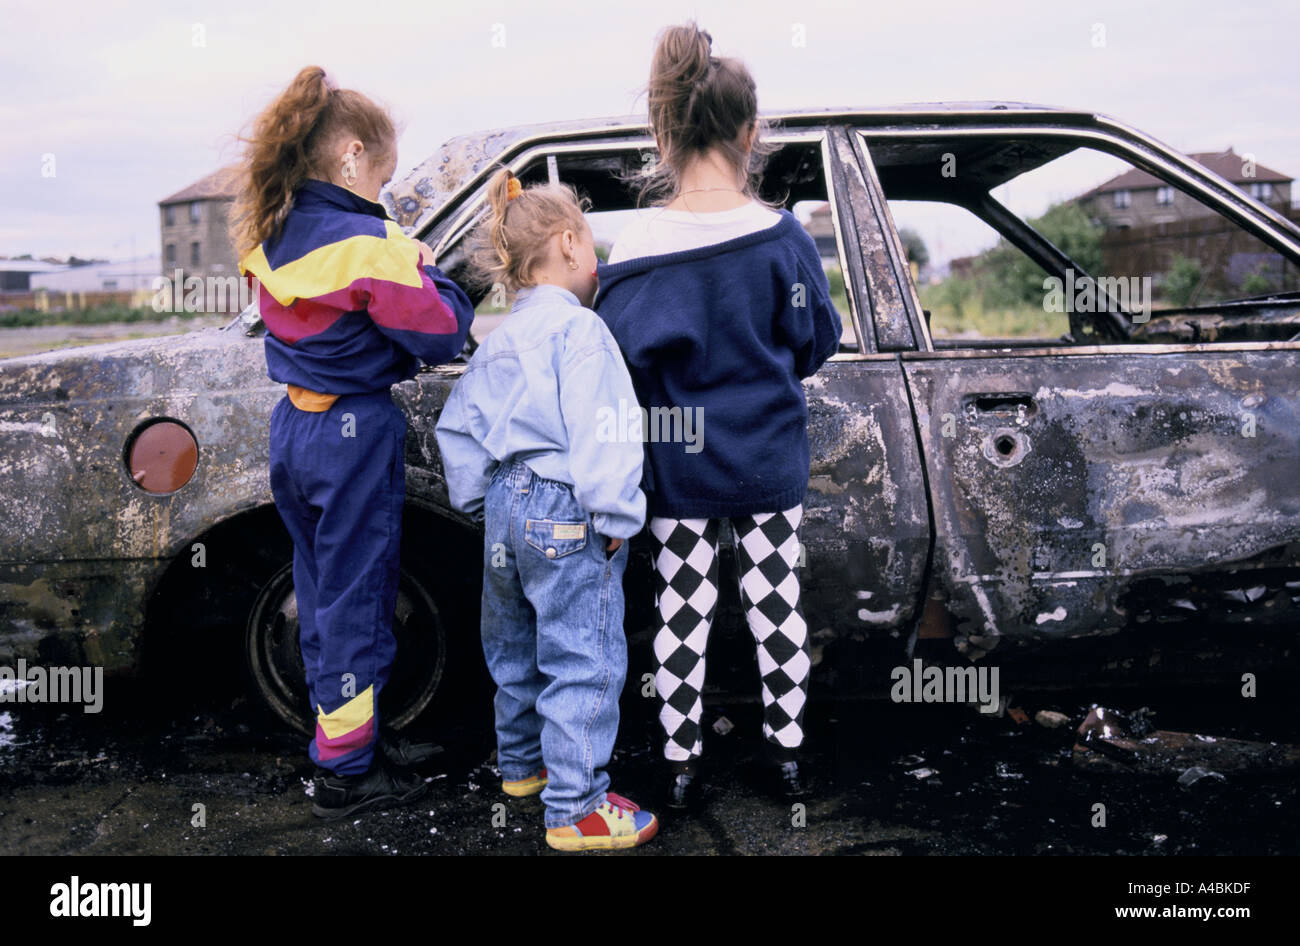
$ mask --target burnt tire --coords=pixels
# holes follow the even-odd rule
[[[309,736],[315,733],[315,716],[310,708],[300,647],[296,599],[293,592],[292,562],[278,569],[259,591],[250,610],[245,633],[245,660],[254,688],[266,707],[285,724]],[[431,593],[404,567],[400,572],[393,628],[396,643],[396,655],[390,677],[379,698],[381,724],[397,729],[405,728],[426,711],[443,687],[444,669],[447,661],[448,639],[445,624]]]

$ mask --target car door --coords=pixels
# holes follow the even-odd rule
[[[991,348],[960,342],[938,351],[928,331],[902,360],[919,427],[935,524],[935,574],[966,643],[979,655],[1005,636],[1059,638],[1197,620],[1242,626],[1295,625],[1296,612],[1287,583],[1300,575],[1300,491],[1295,471],[1300,459],[1300,402],[1295,383],[1300,363],[1300,344],[1293,342],[1170,344],[1035,344]],[[895,156],[908,139],[906,130],[867,128],[855,140],[873,182],[872,148],[886,138]],[[1118,134],[1106,146],[1158,167],[1163,156]],[[914,130],[918,140],[956,139],[977,129]],[[921,314],[914,286],[906,303]],[[1033,133],[1069,134],[1068,128]]]

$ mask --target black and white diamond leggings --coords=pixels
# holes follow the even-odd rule
[[[649,518],[656,569],[655,596],[660,625],[654,644],[657,665],[655,686],[662,703],[659,719],[666,734],[665,758],[684,763],[702,755],[701,720],[706,647],[718,597],[718,538],[721,519]],[[803,718],[811,663],[806,622],[801,608],[799,579],[796,568],[799,552],[798,529],[803,508],[799,505],[783,512],[730,518],[736,541],[741,597],[750,629],[756,641],[764,709],[763,736],[780,751],[796,749],[803,741]]]

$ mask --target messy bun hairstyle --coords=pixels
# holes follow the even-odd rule
[[[388,157],[396,147],[396,132],[390,113],[360,92],[338,88],[319,65],[302,68],[286,89],[255,118],[251,136],[238,139],[246,145],[239,173],[240,177],[231,225],[231,236],[239,259],[278,231],[291,204],[294,192],[309,178],[329,179],[330,147],[344,134],[360,140],[372,158]]]
[[[547,257],[549,238],[567,229],[582,233],[586,224],[584,213],[591,207],[587,200],[578,196],[571,186],[558,183],[539,184],[523,187],[510,169],[502,168],[493,175],[487,186],[489,213],[473,234],[470,243],[471,278],[481,287],[493,288],[499,285],[510,291],[534,285],[532,270]],[[511,199],[512,182],[518,193]]]
[[[758,201],[758,177],[765,159],[775,148],[762,140],[768,128],[758,114],[756,85],[747,67],[739,59],[712,56],[712,36],[692,22],[664,28],[656,38],[647,93],[649,120],[659,148],[659,162],[637,177],[638,203],[668,204],[680,191],[680,175],[691,159],[713,147],[719,149],[736,172],[745,174],[743,193]],[[752,149],[746,152],[745,143],[751,124],[759,129]]]

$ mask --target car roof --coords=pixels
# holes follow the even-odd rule
[[[475,132],[452,138],[380,196],[397,223],[417,231],[428,224],[449,198],[499,161],[536,139],[546,140],[620,137],[638,138],[650,135],[646,115],[627,115],[529,124]],[[947,103],[919,103],[887,106],[825,107],[812,109],[764,110],[760,113],[769,124],[782,127],[813,126],[829,122],[862,124],[927,123],[944,124],[950,122],[1028,123],[1045,121],[1073,125],[1095,123],[1099,116],[1088,111],[1017,102],[984,101]]]

